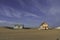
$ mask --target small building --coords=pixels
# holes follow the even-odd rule
[[[44,30],[48,29],[48,24],[45,22],[44,22],[39,26],[39,30],[42,29],[46,29]]]
[[[24,25],[20,25],[16,24],[14,28],[13,26],[13,29],[23,29],[24,27]]]
[[[55,29],[60,29],[60,27],[56,27]]]

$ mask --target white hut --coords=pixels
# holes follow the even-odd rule
[[[45,22],[43,22],[40,26],[39,30],[42,29],[46,29],[44,30],[48,29],[48,24]]]
[[[55,29],[60,29],[60,27],[56,27]]]
[[[23,29],[24,25],[17,25],[19,24],[15,25],[16,26],[12,28],[14,29]]]

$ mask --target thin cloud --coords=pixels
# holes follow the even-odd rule
[[[12,22],[4,20],[0,20],[0,23],[11,23],[11,24],[15,22]]]
[[[6,22],[8,21],[4,21],[0,20],[0,23]]]
[[[18,11],[10,7],[5,6],[3,7],[2,8],[1,14],[4,16],[11,17],[21,18],[21,13]],[[4,12],[4,13],[3,14],[3,12]]]
[[[25,17],[26,16],[30,16],[34,17],[39,18],[39,16],[35,14],[23,11],[18,12],[20,11],[14,9],[10,7],[2,7],[2,9],[1,13],[3,16],[12,17],[21,18],[23,13]],[[5,13],[2,13],[3,12]]]
[[[27,17],[31,16],[37,18],[41,17],[37,15],[32,13],[27,12],[23,12],[26,14],[23,16],[27,16]]]
[[[11,24],[21,24],[19,23],[10,21],[4,20],[0,20],[0,23],[4,23]]]
[[[59,21],[60,21],[60,1],[59,0],[30,0],[28,1],[28,0],[25,1],[24,0],[17,0],[18,3],[18,8],[17,8],[17,5],[15,5],[16,7],[12,6],[9,7],[9,5],[6,6],[0,7],[0,14],[2,14],[3,16],[12,17],[12,18],[18,18],[20,20],[20,18],[23,18],[21,20],[23,20],[24,18],[26,18],[26,20],[32,22],[32,20],[31,21],[30,20],[27,20],[28,17],[29,19],[31,19],[31,18],[29,18],[29,17],[35,17],[33,18],[35,20],[34,18],[37,18],[40,19],[39,21],[36,22],[39,22],[40,20],[46,20],[46,17],[47,17],[47,19],[49,21],[49,23],[51,23],[51,24],[55,24],[55,23],[57,24],[57,23],[60,23]],[[42,17],[38,16],[38,15],[41,15]],[[16,10],[16,9],[18,9]],[[13,7],[14,7],[14,8]],[[15,9],[16,8],[16,9]],[[45,16],[46,16],[46,17]],[[26,18],[27,17],[27,18]],[[24,20],[25,21],[25,20]],[[34,21],[35,22],[35,21]],[[51,22],[50,22],[51,21]],[[53,22],[53,23],[52,23]]]

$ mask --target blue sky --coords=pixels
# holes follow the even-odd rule
[[[60,26],[60,0],[0,0],[0,25],[6,25],[19,24],[24,24],[26,26],[38,26],[44,21],[48,23],[50,27],[51,26]]]

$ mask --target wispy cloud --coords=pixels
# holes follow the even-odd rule
[[[19,24],[23,24],[21,23],[15,22],[4,20],[0,20],[0,26],[5,26],[14,27],[14,25]]]
[[[60,11],[60,1],[58,0],[59,1],[55,0],[47,0],[48,4],[49,6],[50,4],[50,7],[45,9],[46,10],[40,10],[43,12],[47,15],[48,14],[53,15],[57,15],[55,14],[60,13],[59,9]]]
[[[44,20],[45,19],[46,20],[46,17],[47,17],[47,19],[49,22],[50,23],[50,21],[52,21],[51,23],[54,24],[52,23],[54,21],[54,23],[59,23],[60,20],[60,0],[30,0],[28,1],[28,0],[26,0],[24,1],[24,0],[17,0],[16,4],[17,3],[16,5],[13,3],[14,5],[11,6],[9,1],[9,5],[7,4],[3,6],[0,6],[0,14],[4,16],[11,17],[11,18],[18,18],[20,20],[20,18],[22,18],[21,20],[25,19],[25,17],[28,22],[30,21],[30,22],[32,22],[32,20],[30,20],[31,18],[28,17],[33,17],[33,18],[35,20],[34,18],[38,18],[39,21],[36,21],[39,22],[40,21],[39,19],[41,19]],[[0,21],[0,22],[7,22],[7,21]],[[41,15],[43,18],[40,18]],[[14,6],[16,6],[15,8]],[[19,7],[17,8],[17,6]],[[29,18],[28,20],[27,18]],[[47,16],[45,17],[45,16]],[[15,0],[16,1],[16,0]],[[3,3],[4,4],[4,3]],[[10,5],[10,6],[9,5]],[[13,8],[14,7],[14,8]],[[27,17],[27,18],[26,18]],[[34,21],[35,22],[35,21]],[[9,22],[8,23],[9,23]]]
[[[3,7],[2,8],[1,14],[4,16],[10,17],[21,18],[23,13],[24,15],[25,16],[30,16],[34,17],[39,18],[39,16],[33,13],[23,11],[19,11],[13,8],[9,7],[6,6],[5,8],[5,6]],[[3,12],[4,12],[4,13],[3,14]]]
[[[32,13],[27,12],[23,12],[26,14],[23,16],[27,16],[27,17],[31,16],[37,18],[41,17],[37,15]]]
[[[15,22],[4,20],[0,20],[0,23],[6,23],[11,25],[12,24],[20,24],[22,23],[16,22]]]
[[[4,20],[0,20],[0,23],[8,23],[13,24],[14,22]]]
[[[22,13],[18,11],[13,8],[5,6],[3,7],[2,5],[2,9],[0,9],[2,11],[0,11],[3,16],[12,17],[20,18]]]
[[[0,23],[7,22],[5,21],[4,21],[0,20]]]

